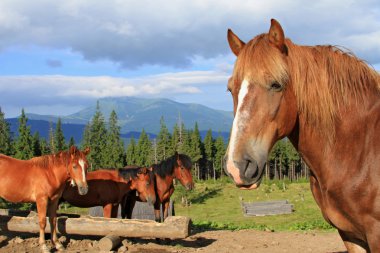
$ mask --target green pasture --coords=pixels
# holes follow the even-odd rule
[[[222,179],[196,182],[195,189],[191,191],[186,191],[178,182],[172,198],[175,202],[175,209],[176,215],[187,216],[191,218],[195,229],[201,230],[218,229],[227,229],[231,230],[252,228],[250,229],[273,231],[298,230],[315,230],[330,231],[334,229],[328,224],[324,220],[319,209],[314,200],[310,190],[308,180],[302,180],[302,182],[292,183],[286,180],[278,181],[264,181],[258,189],[254,190],[241,190],[235,187],[228,177]],[[292,214],[268,216],[256,217],[247,217],[243,215],[241,204],[241,198],[245,202],[283,200],[287,200],[294,205],[294,211]],[[88,209],[82,208],[70,207],[66,208],[63,204],[58,212],[73,213],[85,215],[88,214]],[[29,204],[24,204],[15,208],[28,209],[32,206]],[[0,203],[1,208],[12,208],[12,203],[7,206],[2,206],[6,203]],[[182,202],[183,197],[187,198],[188,206],[185,206]]]
[[[297,183],[290,183],[287,181],[264,181],[258,189],[254,190],[241,190],[237,188],[226,177],[224,180],[196,182],[196,189],[188,193],[179,185],[174,193],[175,207],[176,215],[189,216],[192,220],[194,225],[199,228],[210,229],[242,229],[251,228],[261,230],[334,230],[331,226],[325,222],[319,209],[314,200],[307,180]],[[294,205],[294,212],[291,214],[256,217],[247,217],[243,215],[241,204],[241,198],[245,202],[281,200],[287,200]],[[189,206],[182,205],[182,196],[187,197]]]

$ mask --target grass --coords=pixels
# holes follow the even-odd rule
[[[302,180],[297,183],[291,183],[287,180],[279,181],[264,181],[258,189],[254,190],[239,190],[226,176],[224,179],[215,181],[212,180],[196,182],[196,188],[188,193],[180,184],[176,184],[176,190],[172,197],[175,201],[175,207],[176,215],[187,216],[191,218],[193,223],[193,227],[197,230],[214,230],[225,229],[229,230],[252,229],[271,231],[287,231],[291,230],[298,231],[313,230],[326,231],[330,231],[334,230],[323,218],[320,210],[313,197],[307,180]],[[294,211],[292,214],[256,217],[248,217],[244,216],[241,208],[241,198],[245,202],[281,200],[287,200],[294,205]],[[88,209],[82,208],[71,207],[66,210],[63,207],[60,212],[74,213],[79,214],[88,214]],[[182,196],[186,196],[191,206],[183,206],[181,203]]]
[[[247,191],[236,188],[232,183],[227,180],[216,181],[196,182],[196,189],[191,192],[187,192],[179,185],[174,194],[176,215],[181,215],[190,217],[197,228],[202,229],[228,229],[232,230],[254,228],[252,229],[277,231],[292,230],[334,230],[331,226],[325,222],[319,209],[314,200],[309,187],[309,183],[304,182],[298,183],[290,183],[286,181],[271,181],[263,182],[261,186],[256,190]],[[294,211],[292,214],[257,217],[248,217],[244,216],[241,208],[241,198],[245,202],[279,200],[287,200],[294,205]],[[182,196],[186,196],[191,203],[187,208],[181,204],[181,200]]]

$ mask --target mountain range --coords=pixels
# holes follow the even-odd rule
[[[233,119],[232,112],[213,109],[203,105],[191,103],[181,103],[168,99],[152,99],[132,97],[109,97],[98,100],[99,109],[107,122],[111,111],[115,110],[118,117],[118,121],[121,128],[121,134],[123,138],[138,137],[143,128],[153,139],[157,135],[160,130],[160,121],[162,116],[167,127],[171,131],[176,123],[183,122],[187,129],[193,129],[196,121],[202,136],[204,136],[208,129],[212,129],[214,136],[220,134],[227,139]],[[54,128],[59,118],[61,119],[63,132],[66,138],[74,137],[77,142],[81,140],[85,125],[89,123],[96,112],[97,104],[95,104],[68,116],[38,115],[40,114],[26,114],[32,133],[38,131],[42,137],[48,138],[50,125]],[[10,123],[12,132],[17,134],[18,124],[18,118],[10,118],[6,120]]]

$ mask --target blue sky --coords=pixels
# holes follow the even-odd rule
[[[215,109],[232,110],[231,96],[226,92],[227,80],[232,70],[235,58],[230,52],[226,38],[227,29],[232,28],[245,42],[260,33],[268,31],[271,18],[276,18],[283,26],[285,33],[294,43],[310,45],[321,44],[341,45],[351,50],[358,56],[380,70],[380,4],[378,0],[361,1],[333,0],[307,2],[299,0],[267,1],[223,0],[175,1],[81,0],[54,1],[48,0],[1,0],[0,8],[0,105],[6,117],[16,117],[23,107],[27,113],[35,113],[55,115],[68,115],[94,103],[98,98],[116,96],[163,97],[186,103],[200,103]]]

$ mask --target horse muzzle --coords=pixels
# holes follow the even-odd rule
[[[151,197],[153,196],[147,196],[146,199],[147,203],[151,206],[155,203],[156,199],[156,197],[155,196]]]
[[[224,169],[227,175],[229,175],[234,181],[237,187],[244,189],[254,189],[258,188],[261,182],[266,162],[259,164],[256,160],[252,159],[243,160],[239,161],[233,161],[229,160],[227,156],[225,158],[227,162],[224,163]]]
[[[78,191],[79,195],[86,195],[88,192],[88,185],[83,186],[79,186],[78,184]]]

